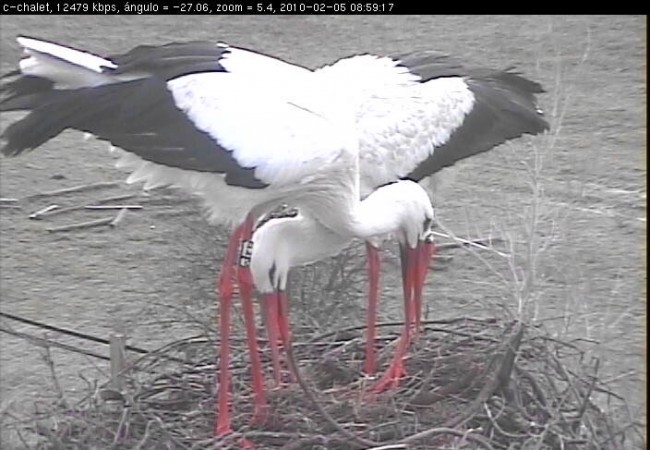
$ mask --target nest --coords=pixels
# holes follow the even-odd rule
[[[216,343],[205,338],[186,339],[167,346],[134,362],[124,374],[125,385],[123,390],[99,389],[76,407],[58,406],[48,419],[41,419],[36,429],[41,438],[40,449],[102,448],[121,449],[188,449],[241,448],[243,442],[253,443],[255,449],[365,449],[382,446],[386,449],[409,448],[436,449],[620,449],[629,444],[627,430],[595,404],[597,397],[614,395],[599,385],[597,360],[586,361],[578,347],[552,339],[540,328],[496,320],[462,319],[428,322],[409,350],[406,366],[408,374],[394,391],[372,394],[373,379],[363,374],[364,340],[362,326],[318,335],[315,330],[302,330],[294,336],[293,356],[300,369],[303,385],[292,383],[269,391],[270,409],[264,425],[250,425],[253,404],[245,343],[241,340],[233,343],[233,434],[213,439]],[[391,359],[399,329],[398,324],[380,324],[383,334],[377,341],[381,367],[385,367]],[[262,344],[265,367],[270,367],[266,346]]]

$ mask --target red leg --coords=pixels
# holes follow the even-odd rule
[[[288,299],[287,295],[285,291],[277,291],[278,301],[278,320],[280,327],[280,333],[283,344],[286,348],[291,338],[290,326],[289,317],[289,312]]]
[[[379,279],[380,255],[378,250],[371,242],[366,242],[367,255],[368,259],[369,289],[368,298],[367,321],[366,352],[364,367],[364,372],[370,375],[374,374],[377,369],[376,355],[375,348],[376,326],[379,290]]]
[[[278,321],[280,330],[280,334],[285,351],[290,344],[291,336],[289,314],[289,304],[288,297],[285,291],[278,291],[277,295],[278,297]],[[293,370],[290,370],[291,382],[296,384],[297,378]]]
[[[280,339],[279,318],[278,316],[279,312],[279,299],[277,293],[275,292],[268,294],[264,294],[262,299],[266,313],[266,324],[269,344],[271,351],[272,363],[274,371],[274,378],[276,387],[279,387],[281,383],[281,376],[280,359],[279,346],[278,344]]]
[[[254,396],[254,408],[253,423],[259,424],[265,422],[268,411],[267,410],[266,393],[264,384],[264,380],[257,342],[257,338],[253,300],[253,282],[252,275],[246,261],[246,255],[240,253],[240,259],[237,273],[240,290],[244,320],[247,337],[247,342],[250,356],[252,377]],[[251,241],[253,221],[251,217],[247,217],[242,230],[242,253],[245,253],[247,247]]]
[[[218,390],[218,407],[216,416],[218,419],[215,424],[215,435],[220,436],[232,432],[229,407],[230,403],[230,389],[229,384],[230,380],[229,367],[229,343],[230,321],[232,302],[232,297],[222,297],[220,300],[220,335],[221,333],[220,348],[219,383]]]
[[[220,304],[219,316],[220,318],[219,328],[220,336],[220,356],[218,390],[218,407],[216,412],[215,433],[218,437],[231,432],[230,405],[229,342],[233,289],[232,278],[234,261],[236,257],[239,241],[241,234],[241,227],[237,227],[234,231],[230,239],[227,249],[220,277],[218,283],[218,292]]]
[[[415,306],[413,300],[413,284],[417,267],[417,249],[408,249],[404,250],[408,253],[402,257],[403,270],[404,296],[405,319],[404,328],[397,345],[393,359],[387,371],[375,385],[372,390],[378,393],[393,388],[397,387],[401,378],[406,375],[403,360],[410,343],[411,338],[410,334],[414,319],[415,311]]]
[[[234,265],[238,255],[241,237],[243,229],[243,225],[236,227],[231,236],[227,248],[218,282],[218,294],[220,299],[226,297],[232,299],[234,288],[233,282],[234,276]]]

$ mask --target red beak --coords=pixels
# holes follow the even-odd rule
[[[400,245],[400,254],[402,265],[403,286],[404,296],[405,322],[404,329],[397,345],[393,359],[387,371],[376,384],[373,388],[373,392],[380,392],[397,386],[400,378],[406,375],[403,359],[410,344],[412,328],[415,324],[415,332],[419,331],[422,299],[422,292],[430,259],[434,250],[433,240],[426,238],[419,241],[415,248]]]
[[[414,249],[401,247],[403,284],[404,290],[404,302],[407,320],[410,324],[415,325],[416,333],[420,330],[422,311],[422,294],[426,279],[431,258],[435,250],[435,246],[431,238],[428,236],[419,241]]]

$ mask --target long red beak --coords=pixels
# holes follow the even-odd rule
[[[414,291],[413,296],[415,319],[415,329],[417,334],[421,329],[422,307],[422,295],[423,289],[426,283],[426,278],[429,268],[431,259],[435,251],[435,245],[431,237],[429,236],[419,242],[416,248],[416,254],[417,262],[415,262],[413,288]]]
[[[401,248],[403,282],[404,292],[404,302],[407,315],[407,320],[410,324],[415,325],[416,334],[420,330],[422,311],[422,293],[425,284],[431,258],[435,250],[435,245],[430,237],[426,237],[419,241],[415,248],[412,249],[407,247]]]
[[[420,322],[422,292],[431,251],[431,244],[420,240],[415,248],[400,245],[400,255],[402,266],[403,289],[404,299],[404,312],[405,322],[403,331],[396,347],[393,359],[387,370],[373,388],[373,392],[381,392],[398,386],[400,379],[407,374],[404,365],[404,358],[411,341],[411,334],[415,325],[416,332]]]
[[[379,294],[380,260],[380,256],[379,249],[375,247],[372,243],[366,242],[368,265],[369,284],[368,297],[367,320],[366,343],[366,355],[364,365],[364,373],[372,375],[377,371],[377,365],[375,348],[376,328],[377,314]]]

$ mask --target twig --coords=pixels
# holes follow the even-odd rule
[[[480,435],[472,433],[471,430],[463,431],[447,427],[435,427],[437,428],[432,428],[408,437],[402,440],[403,443],[408,444],[416,440],[418,440],[424,437],[429,437],[444,434],[449,434],[460,437],[479,444],[485,448],[490,450],[494,450],[494,449],[488,440],[484,437]]]
[[[84,209],[93,210],[112,210],[119,209],[138,210],[143,208],[143,206],[139,205],[87,205],[89,206],[84,206]]]
[[[501,413],[505,411],[505,404],[500,405],[501,409],[496,417],[491,411],[488,403],[484,403],[483,406],[491,426],[495,428],[498,433],[511,440],[519,439],[527,437],[529,435],[523,433],[517,434],[511,433],[506,431],[500,426],[499,421]],[[514,420],[511,417],[510,420]],[[522,427],[518,427],[521,429]]]
[[[48,367],[53,383],[55,392],[56,392],[58,398],[62,405],[66,405],[64,392],[59,382],[59,381],[54,364],[51,353],[51,349],[49,345],[42,346],[43,350],[42,356],[44,361]],[[42,341],[49,342],[49,340],[45,336]]]
[[[583,394],[583,401],[580,408],[576,418],[582,420],[587,408],[591,403],[591,395],[597,382],[597,377],[599,369],[600,361],[597,357],[595,364],[594,370],[594,374],[592,375],[592,379],[587,388],[587,392]]]
[[[444,250],[463,247],[468,246],[474,246],[480,249],[489,249],[488,243],[495,243],[504,240],[500,238],[482,239],[476,239],[467,241],[463,239],[458,238],[458,242],[454,242],[441,244],[436,244],[436,250]]]
[[[107,203],[112,201],[128,199],[137,196],[134,194],[114,196],[98,200],[94,202],[97,205],[76,205],[68,207],[55,209],[48,209],[49,207],[38,211],[30,216],[30,218],[38,220],[43,218],[61,214],[85,209],[89,210],[118,209],[126,208],[131,209],[142,209],[142,205],[102,205],[103,203]]]
[[[29,218],[33,220],[37,220],[41,218],[41,216],[45,215],[48,213],[50,213],[60,207],[56,204],[52,204],[48,206],[37,211],[32,214],[29,215]]]
[[[0,203],[14,203],[18,202],[18,199],[14,198],[0,198]]]
[[[522,368],[515,364],[515,369],[519,375],[527,381],[531,387],[533,394],[533,398],[545,409],[548,404],[545,393],[541,388],[533,376],[526,370]]]
[[[114,201],[119,201],[131,199],[137,197],[138,197],[143,193],[139,192],[141,193],[131,194],[123,194],[112,196],[111,196],[96,200],[94,203],[98,204],[102,204]]]
[[[434,231],[430,232],[435,235],[440,237],[444,237],[456,241],[453,243],[454,247],[473,247],[478,249],[487,250],[492,250],[500,256],[504,257],[509,255],[497,251],[489,247],[483,243],[484,241],[495,242],[504,241],[500,238],[489,239],[467,240],[456,236],[450,233],[442,233]],[[451,244],[444,244],[435,246],[441,249],[442,245],[453,245]]]
[[[147,423],[144,434],[142,438],[134,448],[134,450],[141,450],[146,442],[149,440],[151,424],[155,422],[150,420]]]
[[[461,317],[459,318],[433,320],[421,321],[421,325],[452,325],[463,321],[485,324],[483,325],[488,325],[496,323],[496,319],[479,319],[467,317]],[[349,327],[320,334],[310,338],[307,342],[319,341],[338,334],[342,334],[365,329],[367,325],[359,325],[357,326]],[[376,327],[403,326],[405,322],[402,321],[398,322],[381,322],[376,324]]]
[[[50,191],[39,193],[33,194],[25,197],[30,200],[43,197],[53,196],[84,191],[115,187],[120,185],[124,183],[120,181],[114,181],[112,182],[99,182],[90,184],[82,185]]]
[[[66,208],[51,209],[45,208],[34,213],[30,215],[30,219],[39,220],[43,219],[43,218],[61,214],[75,211],[83,209],[85,205],[74,205],[76,206],[64,207]]]
[[[114,445],[118,444],[120,440],[124,438],[126,433],[128,433],[129,425],[129,420],[131,413],[131,409],[132,408],[128,407],[123,408],[121,413],[119,422],[117,427],[114,433],[113,444]]]
[[[99,219],[91,221],[84,222],[63,226],[45,229],[49,232],[61,232],[94,227],[106,225],[110,225],[115,219],[111,217],[112,218],[107,218]]]
[[[115,227],[123,220],[126,215],[128,211],[128,208],[122,208],[115,217],[109,224],[110,227]]]
[[[408,445],[404,444],[390,444],[382,446],[370,448],[366,450],[395,450],[406,449]]]

